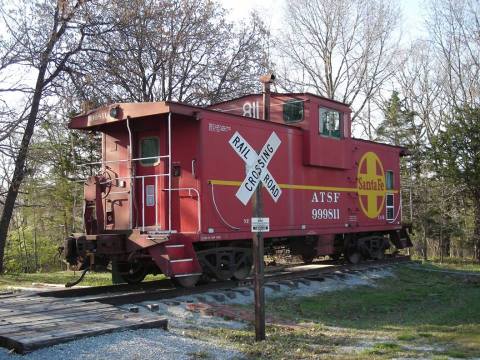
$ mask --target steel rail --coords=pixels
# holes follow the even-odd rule
[[[42,296],[66,298],[69,297],[79,297],[78,301],[90,302],[95,301],[115,305],[131,304],[146,301],[157,301],[179,297],[200,294],[213,291],[231,290],[240,287],[253,287],[253,278],[248,278],[241,281],[230,280],[199,285],[193,288],[175,288],[171,281],[167,279],[157,281],[147,282],[135,285],[124,284],[75,289],[48,291],[37,294]],[[323,276],[332,276],[358,272],[411,261],[409,256],[398,256],[375,261],[367,261],[357,265],[347,264],[334,265],[311,269],[296,269],[306,266],[304,265],[265,273],[265,284],[281,281],[290,281],[304,278],[309,279],[321,278]],[[321,261],[312,265],[322,265]]]

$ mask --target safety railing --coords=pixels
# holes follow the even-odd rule
[[[116,177],[102,182],[102,184],[114,183],[125,180],[137,182],[140,182],[141,188],[141,201],[139,205],[141,205],[141,211],[139,215],[136,211],[135,217],[137,221],[137,226],[141,228],[144,232],[146,227],[154,226],[156,231],[160,231],[162,227],[159,221],[160,206],[159,195],[159,190],[164,191],[169,193],[175,191],[188,191],[190,197],[193,192],[195,194],[198,200],[197,205],[197,214],[198,232],[200,232],[201,226],[200,194],[198,190],[190,187],[174,188],[159,188],[159,178],[168,177],[169,173],[161,173],[163,174],[145,175],[140,175],[132,177]],[[155,209],[155,225],[147,225],[145,219],[147,211],[147,207],[152,206],[148,204],[152,196]],[[153,184],[146,184],[146,179],[149,179],[154,177],[154,189],[153,193],[147,193],[146,186]],[[114,194],[129,193],[128,189],[127,191],[110,191],[107,195]],[[172,232],[171,223],[170,221],[168,225],[163,227],[165,231]],[[171,214],[171,202],[167,211]],[[131,197],[135,200],[135,195]],[[171,195],[168,196],[170,199]]]
[[[165,191],[188,191],[189,193],[190,198],[191,196],[191,192],[195,193],[197,197],[197,221],[198,225],[197,232],[201,232],[201,205],[200,194],[198,190],[194,188],[186,187],[184,188],[177,188],[165,189]]]
[[[127,159],[111,160],[105,160],[81,164],[80,166],[91,166],[100,165],[106,172],[108,164],[121,163],[129,163],[132,169],[136,161],[151,160],[155,159],[159,161],[165,158],[166,162],[165,167],[168,171],[167,173],[148,175],[143,175],[124,177],[115,177],[111,179],[107,179],[106,182],[117,183],[123,180],[129,180],[130,190],[112,191],[108,194],[129,194],[129,208],[130,228],[134,227],[133,220],[135,216],[136,226],[141,218],[141,229],[145,232],[146,224],[145,216],[146,214],[146,195],[145,184],[147,178],[155,178],[153,195],[155,210],[155,229],[160,231],[159,220],[159,178],[167,177],[166,185],[160,190],[168,192],[166,208],[168,213],[168,223],[164,227],[168,233],[173,232],[172,225],[172,192],[177,191],[185,191],[194,192],[198,198],[197,206],[198,230],[200,233],[201,225],[200,192],[194,188],[172,188],[172,144],[171,113],[169,113],[167,122],[168,154],[149,157],[145,157],[133,158],[133,151],[132,146],[134,137],[130,125],[131,118],[127,118],[126,125],[129,138],[129,144],[127,148],[129,153]],[[137,182],[141,182],[141,214],[138,214],[138,209],[134,212],[133,208],[138,206],[136,198],[137,190],[136,191]],[[192,160],[192,174],[194,169],[194,163]],[[151,196],[147,199],[151,201]]]

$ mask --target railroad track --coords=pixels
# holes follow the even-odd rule
[[[139,284],[134,286],[126,284],[85,288],[59,290],[43,292],[38,294],[40,296],[65,298],[77,297],[80,302],[99,302],[114,305],[120,305],[136,303],[152,300],[161,300],[193,295],[214,291],[233,291],[237,288],[251,287],[253,283],[253,277],[242,281],[232,281],[213,282],[191,288],[177,288],[167,279]],[[411,261],[409,256],[397,256],[378,261],[369,261],[357,265],[343,264],[338,265],[319,263],[291,267],[265,273],[265,284],[274,283],[280,283],[291,284],[296,281],[307,280],[321,280],[326,276],[336,275],[343,276],[347,274],[357,273],[382,267]]]

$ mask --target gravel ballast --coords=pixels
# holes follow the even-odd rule
[[[242,354],[230,349],[221,347],[211,343],[186,337],[181,332],[167,331],[156,329],[145,329],[147,330],[126,331],[78,340],[35,351],[26,355],[9,354],[8,350],[0,348],[0,359],[17,360],[43,360],[96,359],[155,359],[178,360],[199,358],[206,359],[243,359]]]

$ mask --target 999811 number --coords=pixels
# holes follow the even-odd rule
[[[340,219],[340,209],[312,209],[312,219],[315,220],[331,220]]]

